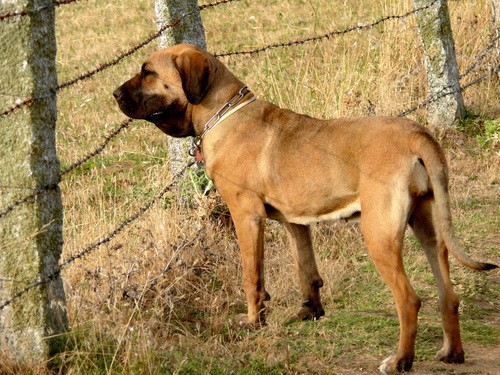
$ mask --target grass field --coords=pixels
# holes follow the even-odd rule
[[[271,297],[267,327],[256,331],[239,331],[231,325],[231,318],[245,310],[238,248],[228,213],[216,191],[206,196],[197,191],[197,175],[192,173],[173,191],[109,243],[77,261],[63,273],[71,331],[62,337],[63,347],[47,364],[53,373],[86,374],[328,374],[376,373],[380,361],[394,352],[398,335],[398,323],[392,298],[365,252],[358,224],[322,223],[313,228],[318,265],[325,282],[322,293],[326,316],[317,322],[291,322],[300,305],[300,295],[283,227],[271,221],[266,227],[266,279]],[[224,63],[260,97],[296,111],[320,118],[359,115],[394,115],[426,99],[426,75],[414,17],[399,21],[388,21],[368,31],[355,32],[325,40],[292,47],[274,49],[256,55],[223,58]],[[149,123],[135,122],[101,154],[67,176],[62,183],[65,212],[63,258],[67,258],[103,236],[136,211],[171,181],[166,137]],[[500,87],[497,75],[463,92],[469,116],[454,129],[434,129],[450,161],[452,204],[456,230],[463,245],[474,258],[499,263],[499,225]],[[447,365],[434,362],[435,353],[441,346],[442,336],[435,285],[423,251],[409,231],[404,254],[407,272],[422,301],[414,373],[483,374],[500,369],[500,280],[498,271],[483,273],[472,272],[451,259],[452,279],[461,300],[462,333],[467,357],[465,365]],[[411,1],[264,0],[238,1],[201,12],[210,53],[228,52],[298,39],[373,21],[386,15],[403,13],[412,7]],[[88,1],[57,7],[58,68],[61,83],[117,56],[156,31],[153,0]],[[146,55],[158,47],[152,43],[118,65],[59,93],[58,150],[63,167],[69,165],[99,145],[108,133],[124,120],[111,95],[115,87],[136,72]],[[449,1],[458,61],[463,72],[496,34],[489,0]],[[47,362],[26,370],[2,363],[0,373],[46,373]],[[499,56],[491,53],[464,82],[486,73]],[[425,124],[424,108],[408,116]]]

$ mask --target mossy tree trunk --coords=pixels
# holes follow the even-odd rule
[[[419,32],[425,52],[425,58],[424,62],[427,73],[428,89],[428,97],[433,100],[428,106],[428,122],[440,126],[450,126],[465,115],[465,110],[459,82],[459,73],[455,53],[455,49],[448,9],[447,0],[414,0],[415,9],[435,3],[430,7],[417,13]]]
[[[64,291],[61,278],[35,288],[9,304],[4,304],[18,292],[33,282],[53,273],[57,268],[62,248],[62,201],[58,184],[60,168],[55,146],[55,128],[57,114],[55,88],[57,84],[55,60],[56,51],[54,6],[49,6],[51,0],[9,0],[2,3],[2,13],[31,9],[29,15],[4,21],[0,26],[0,91],[3,99],[0,105],[0,111],[14,106],[17,100],[27,97],[41,98],[32,104],[0,119],[0,212],[37,188],[51,186],[29,202],[19,205],[0,219],[0,303],[6,306],[0,310],[0,350],[15,363],[29,366],[46,362],[48,357],[59,349],[57,335],[68,330]]]
[[[158,24],[158,28],[171,24],[180,18],[183,17],[180,23],[174,27],[166,30],[159,39],[159,47],[162,48],[182,43],[194,44],[206,50],[206,45],[205,34],[200,13],[198,9],[197,0],[155,0],[155,10]],[[169,149],[172,172],[173,174],[180,169],[188,155],[188,151],[190,147],[190,141],[183,139],[169,138]]]

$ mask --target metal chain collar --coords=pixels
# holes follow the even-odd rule
[[[237,94],[230,99],[208,120],[204,126],[202,133],[194,138],[189,153],[192,157],[196,155],[196,150],[201,150],[201,146],[202,140],[206,133],[213,129],[224,117],[230,114],[229,112],[233,109],[240,103],[244,96],[250,92],[250,91],[246,85],[241,88]]]

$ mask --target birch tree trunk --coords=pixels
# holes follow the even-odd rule
[[[167,29],[159,39],[159,47],[163,48],[177,44],[184,43],[194,44],[206,50],[206,45],[205,34],[199,9],[198,10],[197,0],[155,0],[155,9],[159,30],[165,25],[171,24],[181,18],[180,23],[175,27]],[[182,166],[187,157],[190,146],[190,141],[185,139],[168,138],[168,140],[171,163],[171,171],[174,175]]]
[[[42,187],[50,186],[32,200],[19,205],[0,219],[0,306],[0,351],[6,355],[15,363],[28,366],[42,364],[62,346],[58,344],[58,335],[68,329],[64,291],[61,278],[57,277],[51,282],[34,288],[9,304],[5,303],[33,282],[52,274],[57,269],[62,247],[62,206],[61,193],[58,185],[60,169],[55,146],[55,130],[57,113],[56,95],[52,89],[57,87],[55,25],[55,9],[50,0],[10,0],[2,2],[2,12],[36,9],[27,15],[3,22],[0,28],[0,92],[6,95],[0,109],[11,107],[20,98],[31,97],[40,98],[28,107],[0,118],[0,212],[17,200]]]
[[[455,53],[455,48],[452,33],[447,0],[437,0],[431,7],[416,13],[420,37],[424,48],[425,56],[424,64],[427,72],[428,90],[429,99],[435,99],[428,106],[428,122],[440,126],[450,126],[465,115],[465,110],[459,80],[459,73]],[[414,0],[414,7],[419,8],[430,4],[435,0]],[[442,95],[448,93],[450,95]]]

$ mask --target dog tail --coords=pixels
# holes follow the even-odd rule
[[[458,242],[454,232],[452,220],[448,188],[448,169],[446,159],[438,143],[433,136],[426,132],[419,132],[415,146],[416,153],[423,162],[429,177],[434,196],[434,200],[436,219],[436,229],[441,236],[447,248],[459,262],[468,267],[475,270],[489,270],[499,268],[496,264],[479,262],[471,258],[464,250]]]

